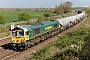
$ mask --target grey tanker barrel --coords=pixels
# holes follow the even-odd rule
[[[85,12],[83,12],[77,15],[75,15],[78,21],[81,21],[83,18],[85,14]]]
[[[70,19],[68,18],[64,18],[60,19],[57,19],[60,24],[64,29],[68,28],[70,23]]]
[[[77,23],[77,21],[76,16],[71,16],[66,18],[69,18],[71,26]]]
[[[63,19],[58,19],[58,22],[63,26],[65,26],[69,24],[69,19],[65,18],[61,18]]]

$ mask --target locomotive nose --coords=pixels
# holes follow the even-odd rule
[[[13,37],[12,39],[12,43],[20,43],[24,42],[24,37]]]

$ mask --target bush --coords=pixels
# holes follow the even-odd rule
[[[19,21],[23,21],[21,20],[26,21],[30,19],[30,15],[24,12],[18,15]]]
[[[52,13],[51,12],[47,12],[43,15],[46,17],[51,17]]]
[[[2,15],[0,15],[0,24],[5,24],[6,22],[5,17]]]
[[[37,21],[40,22],[44,22],[44,17],[43,16],[39,16]]]

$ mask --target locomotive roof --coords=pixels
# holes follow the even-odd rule
[[[47,21],[40,23],[39,23],[35,25],[29,25],[21,26],[18,28],[26,29],[27,28],[29,30],[37,28],[44,26],[46,26],[57,23],[57,20],[53,20],[55,21]]]

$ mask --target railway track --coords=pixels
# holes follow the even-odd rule
[[[0,60],[5,60],[10,59],[10,58],[19,54],[21,53],[19,52],[13,51],[12,48],[10,50],[11,45],[9,44],[10,45],[6,45],[3,49],[1,46],[0,51]],[[6,48],[7,48],[7,49],[6,50]]]
[[[0,40],[0,60],[6,60],[1,58],[5,57],[7,55],[8,56],[11,52],[12,47],[11,46],[11,39],[9,35],[8,37],[2,38]],[[13,50],[12,49],[12,51],[13,51]]]
[[[0,46],[0,60],[6,60],[14,56],[19,54],[20,52],[13,51],[11,44],[11,40],[9,43],[10,37],[9,37],[7,38],[0,39],[0,43],[1,45]],[[1,44],[2,43],[3,41],[3,44]],[[8,41],[7,42],[7,40],[8,40]]]
[[[57,37],[59,35],[54,36],[34,46],[33,47],[29,48],[27,50],[21,52],[17,52],[12,50],[11,43],[10,43],[11,41],[9,41],[10,40],[10,37],[9,38],[5,38],[5,39],[0,40],[0,60],[24,60],[25,59],[25,57],[30,57],[31,56],[32,57],[34,52],[35,53],[36,50],[38,50],[49,43],[55,41],[59,38]],[[84,19],[82,21],[75,25],[75,26],[73,26],[73,28],[72,27],[60,33],[61,36],[63,36],[67,32],[74,30],[77,28],[83,23],[86,21],[86,18]],[[3,42],[3,44],[1,44]],[[4,40],[2,41],[2,40]],[[78,27],[77,26],[78,26]],[[8,40],[8,41],[7,40]],[[6,41],[7,41],[7,42]]]
[[[3,60],[7,60],[14,56],[18,55],[19,53],[20,55],[20,52],[10,51],[11,50],[7,50],[1,53],[0,54],[0,59]],[[1,56],[1,54],[2,54],[2,55]]]
[[[4,45],[11,42],[11,37],[9,35],[8,37],[2,38],[0,40],[0,46],[3,45]]]
[[[5,42],[6,41],[7,43],[7,40],[11,40],[11,37],[9,35],[8,37],[2,38],[1,37],[0,42]]]
[[[0,48],[0,52],[6,51],[5,50],[5,48],[4,50],[1,46]]]

